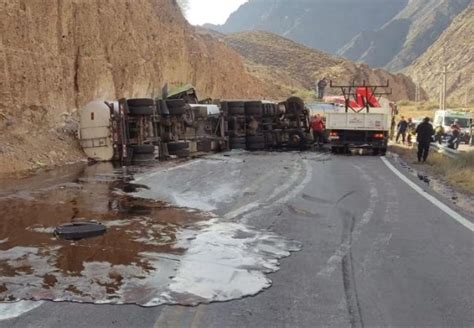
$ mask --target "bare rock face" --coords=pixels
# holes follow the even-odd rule
[[[202,94],[208,96],[245,96],[262,90],[262,85],[245,73],[239,57],[219,42],[197,35],[187,23],[173,0],[61,0],[52,2],[39,0],[1,0],[2,10],[0,18],[2,26],[0,54],[1,80],[0,88],[5,104],[24,107],[35,106],[47,108],[47,115],[68,109],[77,108],[96,98],[110,99],[124,96],[131,97],[157,95],[164,82],[193,82]],[[220,83],[223,78],[228,78],[226,83]]]
[[[65,124],[63,112],[72,113],[90,101],[97,99],[113,99],[121,97],[148,97],[159,95],[163,83],[193,83],[202,97],[240,97],[261,96],[271,90],[246,72],[238,54],[228,48],[225,44],[207,36],[198,35],[185,20],[175,0],[59,0],[55,1],[35,0],[0,0],[0,97],[0,124],[3,140],[17,134],[21,135],[23,145],[34,144],[29,133],[32,129],[46,131],[35,139],[44,138],[57,153],[65,146],[51,141],[57,138],[47,135],[51,129]],[[4,163],[15,161],[15,155],[19,162],[25,163],[30,160],[37,163],[34,152],[25,157],[14,151],[10,159],[0,158],[0,168]],[[17,122],[6,127],[6,120]],[[72,158],[81,157],[77,151]]]
[[[474,2],[469,7],[456,17],[456,18],[436,42],[419,58],[410,66],[405,70],[406,74],[410,75],[414,80],[418,80],[422,86],[428,93],[431,99],[438,99],[440,92],[442,77],[441,73],[445,62],[448,66],[448,98],[456,104],[470,103],[474,102],[474,53],[473,49],[474,39]]]
[[[331,79],[336,84],[361,83],[366,82],[372,84],[384,85],[388,79],[394,94],[389,97],[393,100],[404,100],[415,99],[415,85],[409,76],[401,74],[393,74],[381,69],[372,69],[367,64],[357,63],[316,50],[269,32],[251,31],[219,36],[222,38],[245,58],[249,71],[257,77],[271,84],[277,85],[280,89],[287,93],[297,90],[314,90],[316,81],[324,77]],[[339,90],[332,90],[338,93]]]

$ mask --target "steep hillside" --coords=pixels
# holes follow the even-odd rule
[[[465,9],[474,0],[323,0],[301,1],[279,0],[251,0],[231,15],[225,25],[209,27],[224,33],[230,33],[253,30],[260,30],[272,32],[316,49],[343,56],[354,61],[362,61],[374,67],[383,67],[392,71],[397,71],[409,65],[431,45],[449,25],[456,15]]]
[[[249,71],[260,79],[265,80],[277,85],[288,93],[300,90],[314,90],[315,82],[324,77],[328,77],[338,84],[349,83],[355,80],[361,82],[365,80],[371,83],[384,84],[388,79],[393,89],[392,100],[414,99],[414,84],[410,78],[401,74],[394,75],[379,69],[371,69],[365,64],[357,64],[344,59],[321,52],[268,32],[256,32],[244,32],[226,35],[224,40],[245,58]]]
[[[434,43],[457,15],[467,7],[472,0],[411,0],[408,4],[396,17],[379,29],[360,33],[338,53],[352,60],[363,61],[373,66],[384,67],[396,71],[408,66]]]
[[[439,96],[441,81],[442,77],[440,73],[446,58],[448,65],[448,96],[450,100],[458,104],[463,103],[468,95],[468,101],[472,103],[474,100],[474,54],[473,46],[474,42],[474,3],[470,7],[461,13],[435,43],[412,65],[405,70],[412,78],[419,81],[432,99],[437,99]]]
[[[317,0],[306,1],[286,0],[250,0],[231,15],[225,24],[221,26],[205,26],[223,33],[230,33],[253,30],[261,30],[271,32],[288,38],[295,41],[326,52],[334,53],[346,44],[359,33],[366,30],[373,30],[379,28],[396,15],[407,4],[408,0]]]
[[[222,43],[209,36],[198,35],[185,20],[175,0],[62,0],[54,1],[32,0],[0,0],[0,93],[2,100],[0,104],[0,173],[74,160],[82,156],[75,146],[74,139],[64,132],[74,132],[74,112],[89,101],[96,99],[112,99],[120,97],[139,97],[157,94],[165,82],[188,82],[196,85],[201,96],[238,97],[268,95],[271,90],[246,72],[239,55]]]

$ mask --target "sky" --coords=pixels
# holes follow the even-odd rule
[[[249,0],[189,0],[189,9],[186,15],[189,22],[194,25],[201,25],[207,23],[218,24],[222,24],[226,21],[230,14],[237,10],[239,6],[248,1]]]

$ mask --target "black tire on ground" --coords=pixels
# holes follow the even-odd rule
[[[229,145],[229,149],[246,149],[246,144],[244,143],[230,143]]]
[[[149,154],[134,154],[132,161],[133,162],[135,163],[148,162],[155,160],[155,157],[153,153]]]
[[[187,142],[168,142],[167,144],[169,154],[170,153],[182,150],[190,148],[189,147],[189,143]]]
[[[128,99],[127,102],[128,106],[135,107],[140,107],[144,106],[146,107],[150,106],[154,106],[154,100],[149,98],[139,98],[135,99]]]
[[[245,115],[249,116],[262,117],[263,115],[263,109],[261,105],[257,106],[246,106],[245,109]]]
[[[336,154],[338,153],[338,147],[333,147],[335,146],[331,147],[331,153]]]
[[[229,102],[227,103],[228,115],[240,116],[245,115],[245,107],[243,102]]]
[[[133,106],[130,106],[128,107],[129,111],[129,115],[134,116],[148,116],[153,115],[153,106],[141,106],[137,107]]]
[[[380,149],[378,148],[374,148],[372,149],[372,153],[374,156],[378,156],[380,152]]]
[[[166,104],[169,109],[171,110],[171,108],[181,108],[185,106],[186,104],[184,100],[182,99],[168,99],[170,100],[166,100]]]
[[[174,155],[180,158],[184,158],[189,157],[190,153],[189,149],[182,149],[180,150],[175,151],[171,153],[170,154],[170,155]]]
[[[229,137],[229,142],[232,143],[241,143],[245,144],[247,140],[247,138],[245,137],[231,137],[230,139]]]
[[[262,107],[262,105],[263,105],[261,101],[249,101],[245,102],[245,104],[246,109],[248,107]]]
[[[134,145],[130,146],[133,150],[133,154],[153,154],[156,146],[152,145],[144,144],[146,145]]]
[[[102,235],[106,232],[106,227],[100,223],[92,222],[74,222],[76,223],[62,225],[57,227],[54,232],[55,236],[62,239],[69,240],[78,240],[86,238],[90,238]]]
[[[295,97],[290,97],[287,101],[287,112],[289,113],[296,114],[300,113],[304,110],[305,106],[303,101],[301,98]]]
[[[264,143],[265,141],[265,137],[262,135],[258,136],[247,136],[246,139],[246,143],[249,144],[257,144]]]
[[[295,132],[291,132],[289,136],[289,145],[295,148],[304,148],[306,145],[306,139],[304,135],[301,131],[293,131]]]
[[[249,143],[251,144],[247,144],[247,149],[250,150],[261,150],[265,149],[265,143]]]
[[[276,112],[274,106],[272,104],[268,104],[265,111],[265,115],[263,116],[270,117],[274,117]]]
[[[184,115],[186,111],[186,107],[170,107],[168,108],[170,115],[176,116],[180,116]]]
[[[387,148],[381,148],[380,155],[382,156],[386,156]]]

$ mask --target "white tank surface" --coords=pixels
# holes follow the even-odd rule
[[[88,157],[100,161],[109,161],[113,159],[114,154],[114,150],[112,138],[110,115],[110,108],[102,101],[93,101],[86,105],[79,113],[80,126],[79,133],[79,137],[82,148]]]

